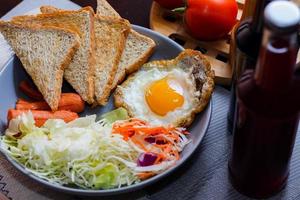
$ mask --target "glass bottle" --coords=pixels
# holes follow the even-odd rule
[[[289,164],[293,148],[299,120],[300,102],[300,75],[296,70],[296,60],[299,47],[297,40],[298,25],[300,21],[300,12],[297,6],[292,2],[278,0],[271,3],[266,7],[265,14],[265,26],[262,43],[257,64],[255,70],[246,70],[237,83],[237,101],[236,122],[233,139],[232,154],[229,163],[229,169],[231,180],[235,188],[242,193],[248,196],[258,198],[264,198],[272,195],[278,192],[285,186],[289,172]]]
[[[236,108],[236,83],[238,79],[241,75],[246,69],[254,69],[255,67],[261,42],[262,33],[263,27],[263,11],[267,4],[273,0],[247,0],[245,6],[246,14],[242,16],[243,21],[239,25],[235,31],[235,45],[230,46],[236,50],[231,50],[232,65],[233,71],[231,90],[230,105],[228,115],[228,129],[231,133],[233,129],[234,120],[234,116]]]

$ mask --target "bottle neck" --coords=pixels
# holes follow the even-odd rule
[[[256,62],[256,60],[258,56],[258,50],[260,46],[263,28],[263,13],[265,6],[272,0],[247,0],[246,3],[244,10],[245,8],[245,13],[243,13],[243,19],[244,19],[240,24],[236,31],[236,41],[238,48],[254,61]]]
[[[260,51],[255,73],[255,81],[257,85],[261,88],[270,92],[281,93],[287,91],[290,87],[293,80],[298,49],[297,37],[297,33],[295,32],[283,35],[272,32],[267,27],[264,31],[262,45]]]

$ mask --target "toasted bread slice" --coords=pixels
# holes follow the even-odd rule
[[[115,107],[124,107],[128,112],[130,116],[146,120],[157,125],[171,125],[182,127],[187,127],[193,122],[195,115],[203,110],[209,102],[214,88],[214,73],[209,62],[204,55],[202,55],[199,51],[191,50],[185,50],[172,60],[153,61],[143,65],[141,69],[127,78],[127,80],[117,87],[114,95]],[[145,100],[140,96],[144,96],[145,88],[143,88],[157,80],[160,74],[156,71],[162,71],[161,77],[164,78],[168,73],[172,74],[174,69],[181,71],[189,77],[184,79],[191,83],[193,86],[186,86],[189,93],[185,95],[185,101],[189,99],[189,103],[188,106],[178,108],[172,111],[169,115],[160,116],[151,113],[149,107],[144,104]],[[147,76],[152,74],[153,70],[155,70],[155,77]],[[184,74],[178,74],[176,78],[181,81],[179,77]],[[140,79],[146,80],[150,80],[150,82],[144,82]],[[186,112],[182,111],[187,108]],[[145,109],[141,109],[142,106]]]
[[[109,16],[118,18],[122,18],[121,17],[118,12],[116,12],[112,6],[105,0],[97,0],[97,14],[100,15],[105,16]]]
[[[128,36],[125,47],[125,51],[122,55],[120,66],[121,64],[121,68],[125,68],[126,72],[126,74],[130,74],[138,70],[149,58],[152,54],[156,45],[154,41],[150,38],[143,35],[133,30],[132,29],[130,33]]]
[[[53,111],[57,110],[60,98],[64,71],[69,65],[75,52],[79,46],[79,36],[74,32],[64,29],[55,27],[39,26],[30,26],[16,23],[0,21],[0,31],[8,42],[22,63],[24,68],[31,77],[36,86],[43,96],[45,100]]]
[[[77,11],[66,11],[49,14],[40,14],[36,16],[24,16],[14,17],[13,21],[21,23],[36,24],[46,26],[51,26],[64,27],[64,28],[76,31],[80,36],[80,46],[78,50],[75,54],[69,67],[65,70],[64,77],[84,100],[90,104],[94,102],[94,85],[95,63],[95,49],[94,45],[95,41],[94,24],[94,13],[91,7],[87,7],[81,9]]]
[[[95,94],[98,104],[103,105],[107,103],[111,90],[111,86],[113,83],[115,76],[120,76],[118,73],[118,68],[122,53],[125,46],[125,42],[130,29],[130,25],[127,20],[101,16],[96,16],[95,19],[96,50],[96,63],[95,86]]]
[[[149,58],[152,54],[155,46],[155,42],[150,38],[138,33],[131,29],[131,30],[126,41],[125,48],[122,55],[119,67],[118,68],[117,74],[113,83],[112,88],[115,88],[117,84],[121,83],[124,80],[125,76],[124,74],[130,74],[140,68]],[[111,6],[106,0],[98,0],[97,10],[97,14],[101,15],[118,17],[121,18],[120,16]]]
[[[96,15],[95,20],[94,28],[95,28],[96,53],[95,80],[95,96],[97,101],[99,105],[105,105],[107,102],[112,88],[115,88],[119,81],[125,79],[125,68],[119,64],[121,59],[122,54],[124,49],[127,36],[130,30],[130,24],[127,20],[120,18],[111,17]],[[42,6],[40,9],[42,13],[53,13],[63,11],[63,10],[50,6]],[[122,67],[122,69],[118,68]]]
[[[125,78],[127,73],[127,75],[128,75],[136,71],[147,61],[154,51],[155,43],[152,39],[141,34],[131,29],[129,33],[125,44],[125,48],[122,54],[122,55],[116,75],[112,85],[112,89],[115,89],[117,85],[121,83]]]

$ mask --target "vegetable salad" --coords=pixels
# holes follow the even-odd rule
[[[95,115],[79,118],[71,122],[67,123],[60,119],[50,119],[41,127],[37,127],[31,112],[27,112],[10,121],[9,126],[4,135],[0,139],[1,150],[22,165],[29,171],[39,177],[56,184],[77,186],[88,189],[103,189],[116,188],[137,183],[154,175],[161,173],[173,165],[180,158],[179,154],[188,143],[187,134],[186,130],[182,128],[166,127],[156,127],[150,126],[147,122],[137,119],[122,119],[123,117],[114,113],[110,115],[106,115],[104,119],[97,120]],[[118,121],[112,120],[112,116],[118,116]]]

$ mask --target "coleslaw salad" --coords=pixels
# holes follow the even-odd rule
[[[48,120],[42,127],[36,127],[32,114],[29,112],[21,115],[16,118],[11,120],[4,136],[0,137],[1,150],[22,165],[28,171],[41,178],[53,183],[64,185],[74,185],[82,188],[91,189],[102,189],[119,188],[126,185],[131,185],[137,183],[154,175],[162,172],[173,166],[180,157],[179,154],[189,142],[186,130],[182,128],[168,127],[153,127],[146,122],[138,119],[129,119],[116,121],[103,119],[97,121],[95,115],[79,118],[66,124],[63,120],[55,119]],[[150,163],[149,158],[152,159]]]

